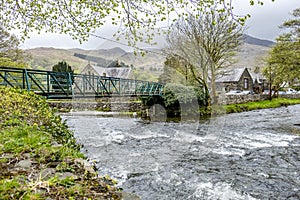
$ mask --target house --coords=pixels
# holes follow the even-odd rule
[[[103,67],[93,65],[89,64],[81,71],[81,74],[84,74],[92,76],[103,76],[119,78],[128,79],[134,79],[134,75],[131,67],[127,65],[126,66],[123,62],[119,63],[119,61],[113,61],[109,66]]]
[[[105,67],[102,67],[89,64],[79,73],[87,75],[85,80],[80,77],[75,78],[76,85],[78,85],[83,88],[86,92],[88,91],[92,92],[94,91],[94,87],[97,85],[97,81],[96,77],[98,76],[102,76],[118,78],[127,79],[134,79],[134,75],[132,69],[132,67],[124,64],[125,63],[119,63],[119,61],[113,61],[111,64]]]
[[[251,75],[253,79],[253,90],[255,93],[260,94],[264,92],[264,90],[268,90],[269,88],[269,82],[267,80],[262,74],[258,73],[254,73],[250,72]]]
[[[248,91],[253,91],[254,83],[253,77],[247,68],[234,68],[236,69],[231,69],[225,73],[224,74],[224,75],[216,80],[216,83],[217,91],[226,92],[233,90]]]

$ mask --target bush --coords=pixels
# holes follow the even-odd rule
[[[163,95],[161,97],[155,96],[150,96],[140,97],[144,105],[150,107],[155,104],[159,104],[165,108],[167,113],[167,117],[174,117],[186,115],[208,115],[209,113],[207,108],[208,104],[208,96],[203,92],[202,88],[198,87],[190,86],[185,86],[181,84],[172,84],[168,83],[164,87]]]
[[[166,107],[170,107],[175,106],[181,104],[186,104],[197,103],[200,107],[203,106],[207,106],[208,97],[204,93],[201,88],[192,86],[185,86],[181,84],[167,84],[164,88],[163,99]]]
[[[67,125],[62,121],[60,116],[56,115],[49,106],[44,98],[33,93],[25,90],[21,90],[10,88],[0,87],[0,116],[1,114],[0,123],[0,128],[21,126],[20,125],[34,126],[38,127],[39,130],[44,131],[49,133],[56,139],[58,143],[65,144],[69,146],[74,148],[79,149],[79,145],[75,141],[73,134],[69,131]]]

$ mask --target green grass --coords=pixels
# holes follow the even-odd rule
[[[255,102],[251,102],[239,104],[235,104],[225,105],[224,108],[226,109],[226,113],[231,113],[238,112],[249,111],[259,109],[276,108],[278,107],[291,105],[300,104],[300,99],[294,99],[278,98],[270,100],[272,101],[268,100],[261,101]]]
[[[57,185],[62,185],[70,179],[70,178],[59,180],[62,182],[56,182],[55,187],[50,185],[53,178],[47,179],[43,179],[42,177],[38,180],[29,177],[31,171],[21,170],[20,171],[14,167],[14,164],[23,159],[25,154],[30,154],[30,159],[35,161],[37,163],[32,167],[36,169],[45,167],[52,163],[62,163],[65,159],[84,158],[84,155],[79,151],[70,147],[61,145],[53,148],[52,143],[54,139],[51,135],[46,132],[38,130],[38,128],[26,125],[13,127],[0,130],[0,142],[1,146],[0,153],[2,155],[9,155],[10,158],[0,164],[1,168],[0,179],[0,195],[5,199],[31,199],[42,198],[43,195],[36,192],[35,189],[43,185],[50,191],[54,191]],[[72,167],[71,163],[67,163],[60,171],[68,171],[68,169]],[[68,193],[69,189],[67,187],[59,189],[61,193]],[[15,176],[6,176],[14,172]],[[13,172],[9,170],[13,169]],[[58,164],[56,168],[58,168]],[[28,180],[30,181],[23,181]]]
[[[53,199],[101,199],[105,196],[110,199],[120,199],[120,197],[115,191],[114,183],[104,178],[99,178],[96,172],[87,171],[82,164],[78,160],[86,158],[80,151],[80,145],[76,143],[73,133],[69,131],[66,125],[57,114],[56,115],[43,98],[32,93],[25,91],[0,87],[0,187],[0,199],[44,199],[48,198]],[[20,168],[20,161],[30,163],[30,167]],[[50,168],[54,173],[43,175],[43,171]],[[64,177],[60,174],[68,172],[75,176]]]

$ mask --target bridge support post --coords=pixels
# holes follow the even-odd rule
[[[26,84],[26,88],[29,92],[30,90],[30,86],[28,78],[28,74],[27,69],[24,69],[23,74],[25,75],[23,76]],[[25,87],[24,88],[25,90]]]

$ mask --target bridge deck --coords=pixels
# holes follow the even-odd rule
[[[49,99],[64,99],[77,97],[92,98],[97,98],[115,96],[161,96],[164,85],[160,83],[129,79],[110,77],[91,75],[56,72],[39,70],[25,69],[4,67],[0,67],[0,86],[5,86],[23,89],[27,89],[28,91],[32,91]]]

